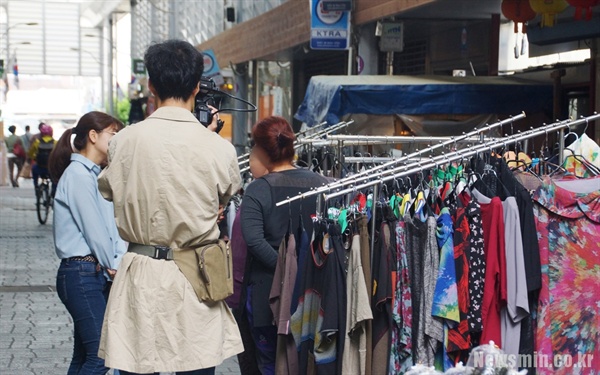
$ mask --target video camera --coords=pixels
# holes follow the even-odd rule
[[[194,114],[201,124],[207,127],[213,122],[213,113],[208,105],[219,108],[222,97],[216,94],[220,93],[215,82],[209,77],[202,76],[200,82],[200,89],[195,98]],[[223,127],[224,123],[220,118],[217,122],[217,127],[216,132],[218,133]]]
[[[213,106],[220,112],[253,112],[257,111],[257,107],[248,101],[238,97],[236,97],[226,92],[219,90],[215,82],[209,77],[201,77],[200,84],[200,88],[195,98],[194,114],[200,123],[207,127],[213,122],[213,114],[209,105]],[[221,102],[227,98],[243,103],[249,107],[248,109],[232,108],[221,108]],[[216,131],[218,134],[223,127],[225,123],[218,118]]]

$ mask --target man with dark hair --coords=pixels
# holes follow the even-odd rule
[[[143,374],[170,371],[188,375],[214,374],[215,366],[243,350],[238,328],[232,315],[224,301],[210,302],[201,299],[194,276],[200,275],[196,249],[217,241],[219,236],[218,221],[219,210],[240,187],[240,177],[235,150],[231,144],[199,123],[191,112],[203,70],[203,55],[188,42],[172,40],[149,46],[144,58],[149,77],[149,88],[156,100],[156,111],[143,121],[126,128],[112,138],[108,151],[109,164],[99,177],[99,188],[104,197],[114,203],[115,215],[120,235],[130,243],[128,253],[123,257],[108,302],[101,339],[99,356],[105,359],[106,367],[121,369],[121,374]],[[190,255],[194,261],[181,260]]]

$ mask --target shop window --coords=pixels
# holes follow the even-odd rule
[[[291,105],[291,63],[280,61],[257,61],[258,95],[258,120],[274,115],[283,117],[290,120],[292,116]]]

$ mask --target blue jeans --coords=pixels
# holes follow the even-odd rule
[[[276,354],[277,344],[277,327],[274,325],[268,326],[254,327],[252,304],[252,291],[253,285],[249,285],[247,288],[246,307],[247,316],[250,326],[251,335],[255,344],[255,350],[258,367],[262,375],[274,375],[275,373]]]
[[[177,375],[214,375],[215,373],[215,367],[211,367],[213,368],[209,368],[198,370],[189,371],[181,372],[176,372]],[[120,370],[120,375],[146,375],[144,374],[139,374]],[[160,373],[155,373],[153,374],[157,375]]]
[[[72,317],[74,324],[74,346],[73,355],[67,375],[104,375],[109,369],[104,366],[104,360],[98,357],[98,352],[104,315],[110,287],[101,270],[97,269],[97,264],[92,262],[62,260],[57,275],[56,287],[59,297]]]
[[[41,178],[50,178],[50,175],[48,169],[44,167],[41,167],[36,164],[34,164],[31,169],[32,173],[32,178],[34,186],[34,188],[38,188],[38,179]],[[51,196],[54,197],[55,195],[56,190],[56,186],[55,184],[51,182]]]

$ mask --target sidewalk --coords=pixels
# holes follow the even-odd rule
[[[20,180],[21,188],[0,187],[0,373],[14,375],[36,374],[53,375],[61,375],[66,374],[70,361],[73,342],[73,328],[71,318],[55,292],[55,279],[59,263],[54,252],[51,215],[46,225],[40,225],[37,220],[33,187],[30,180]],[[216,368],[216,375],[240,374],[237,358],[232,357]]]

